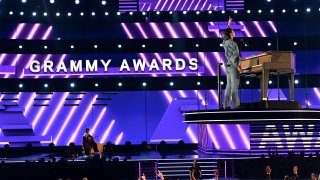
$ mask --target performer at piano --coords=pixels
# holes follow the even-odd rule
[[[223,40],[223,45],[225,52],[226,59],[227,59],[225,64],[227,80],[226,91],[225,89],[224,105],[225,109],[230,109],[230,100],[232,100],[233,107],[234,109],[238,109],[240,107],[240,103],[238,94],[238,90],[240,79],[240,73],[242,73],[242,70],[240,65],[239,50],[237,43],[233,40],[235,36],[235,33],[230,26],[232,19],[233,18],[229,17],[227,30],[226,29],[222,38]]]
[[[90,155],[90,151],[92,147],[94,151],[96,154],[98,151],[97,143],[95,142],[94,138],[90,133],[90,129],[88,128],[85,129],[85,134],[83,136],[83,147],[85,151],[85,155]]]

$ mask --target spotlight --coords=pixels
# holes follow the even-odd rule
[[[312,10],[309,8],[307,8],[306,11],[309,12]]]
[[[61,15],[60,14],[58,11],[56,14],[57,17]]]
[[[196,11],[196,14],[200,14],[200,12],[198,11]]]
[[[84,16],[84,13],[82,12],[79,14],[82,16]]]
[[[45,46],[44,45],[44,49],[47,49],[49,47]]]
[[[169,47],[172,48],[174,46],[171,44],[169,44]]]
[[[146,82],[144,82],[141,84],[145,87],[147,85]]]
[[[224,82],[222,81],[219,83],[222,85],[224,85]]]
[[[26,0],[22,0],[22,3],[26,3]]]
[[[94,16],[95,16],[95,12],[92,12],[91,15]]]
[[[156,14],[159,15],[160,13],[161,12],[157,11]]]
[[[95,83],[95,87],[98,87],[100,85],[97,83]]]
[[[129,12],[130,15],[133,15],[133,12]]]
[[[118,44],[118,48],[122,48],[122,45],[120,44]]]
[[[69,11],[67,15],[70,16],[71,16],[71,13]]]
[[[121,87],[122,85],[121,81],[120,83],[119,81],[118,86]]]
[[[294,82],[295,84],[299,84],[299,80],[295,80]]]
[[[73,49],[74,49],[74,45],[71,45],[70,48]]]
[[[267,0],[267,2],[271,2],[271,0]]]
[[[24,12],[20,12],[20,15],[23,16],[24,14]]]
[[[106,1],[104,0],[102,1],[101,2],[102,5],[106,5]]]
[[[173,86],[175,84],[172,82],[170,82],[170,86]]]
[[[222,14],[226,14],[225,13],[224,9],[223,11],[221,11]]]
[[[23,88],[23,84],[19,84],[19,88]]]
[[[110,14],[107,12],[105,12],[105,15],[108,16]]]
[[[246,85],[249,85],[250,83],[250,81],[246,81]]]
[[[295,47],[298,43],[296,42],[295,42],[293,43]]]
[[[22,49],[24,47],[21,45],[19,45],[19,49]]]
[[[98,49],[98,45],[94,45],[95,50],[97,47]]]
[[[183,11],[183,14],[187,14],[187,11]]]
[[[236,10],[234,10],[234,13],[237,14],[239,12]]]
[[[72,83],[71,82],[70,87],[75,87],[75,85],[76,84]]]
[[[208,11],[209,14],[213,14],[212,13],[211,9],[210,11]]]
[[[271,46],[271,43],[268,43],[268,46]]]
[[[117,12],[117,15],[120,16],[122,14],[119,12]]]
[[[48,86],[48,84],[44,84],[44,87],[47,88]]]
[[[79,0],[75,0],[75,4],[79,4],[81,2]]]
[[[43,15],[46,16],[47,16],[47,12],[44,12]]]
[[[37,15],[36,12],[33,12],[32,15],[35,16]]]
[[[142,48],[145,48],[146,47],[145,44],[142,44]]]
[[[262,13],[262,10],[258,10],[258,13]]]
[[[52,5],[55,1],[54,0],[50,0],[50,2]]]
[[[269,80],[269,84],[272,84],[272,82],[273,81]]]
[[[274,13],[274,10],[272,9],[271,8],[270,13]]]
[[[201,82],[197,82],[197,85],[200,86],[201,84]]]
[[[12,15],[13,15],[13,11],[10,11],[9,14]]]
[[[223,44],[220,44],[220,47],[223,47]]]
[[[251,13],[251,10],[247,10],[247,13]]]
[[[284,9],[283,8],[282,13],[285,13],[287,11]]]
[[[294,12],[297,13],[298,11],[298,9],[295,9]]]
[[[170,11],[169,14],[172,14],[174,12]]]
[[[320,7],[318,10],[320,11]]]
[[[199,47],[199,44],[197,44],[194,46]]]

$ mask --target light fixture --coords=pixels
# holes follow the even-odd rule
[[[95,16],[95,12],[92,12],[91,15],[94,16]]]
[[[262,13],[262,10],[258,10],[258,13]]]
[[[273,81],[269,80],[269,84],[272,84],[272,82]]]
[[[174,46],[171,44],[169,44],[169,47],[172,48]]]
[[[270,13],[274,13],[274,10],[272,9],[271,8]]]
[[[250,83],[250,81],[246,81],[246,85],[249,85]]]
[[[271,2],[271,0],[267,0],[267,2]]]
[[[84,13],[82,12],[79,14],[82,16],[84,16]]]
[[[197,84],[199,87],[201,84],[201,82],[198,81]]]
[[[294,82],[295,84],[299,84],[299,80],[296,79]]]
[[[145,48],[146,47],[145,44],[142,44],[142,48]]]
[[[220,85],[224,85],[224,82],[222,81],[220,81]]]
[[[26,3],[26,0],[22,0],[22,3]]]
[[[271,46],[271,43],[269,41],[268,46]]]
[[[50,2],[52,5],[55,1],[54,0],[50,0]]]
[[[283,8],[282,13],[285,13],[287,11],[284,9]]]
[[[105,12],[105,15],[108,16],[110,14],[107,12]]]
[[[19,88],[23,88],[23,84],[20,83],[19,86]]]
[[[22,49],[24,47],[21,45],[19,45],[19,49]]]
[[[13,11],[10,11],[9,14],[12,15],[13,15]]]
[[[71,16],[71,13],[69,11],[67,15],[70,16]]]
[[[79,4],[80,2],[80,0],[75,0],[75,4]]]
[[[44,12],[43,15],[46,16],[48,15],[47,12]]]
[[[294,12],[297,13],[298,11],[298,9],[295,9]]]
[[[295,47],[298,43],[296,42],[295,42],[293,43]]]
[[[35,16],[38,14],[35,12],[33,12],[32,15]]]
[[[101,2],[102,5],[106,5],[106,1],[104,0],[102,1]]]
[[[306,11],[309,12],[312,10],[309,8],[307,8]]]
[[[117,12],[117,15],[120,16],[122,14],[119,12]]]
[[[75,87],[75,85],[76,84],[72,83],[71,82],[70,87]]]
[[[170,82],[170,86],[173,86],[175,84],[172,82]]]
[[[121,81],[120,83],[119,81],[118,86],[121,87],[122,85]]]
[[[73,49],[74,49],[74,45],[71,45],[70,48]]]
[[[97,47],[98,49],[98,45],[94,45],[95,50]]]
[[[129,12],[130,15],[133,15],[133,12]]]
[[[196,14],[200,14],[200,12],[198,11],[196,11]]]
[[[49,48],[45,45],[44,48],[45,49]]]
[[[48,84],[44,84],[44,87],[47,88],[48,86]]]
[[[199,44],[197,44],[194,46],[199,47]]]
[[[170,11],[169,10],[169,14],[172,14],[174,12]]]
[[[251,13],[251,10],[247,10],[247,13]]]
[[[141,84],[145,87],[147,85],[146,82],[144,82]]]
[[[60,13],[58,12],[57,11],[56,16],[60,16]]]
[[[23,16],[24,14],[24,12],[20,12],[20,15]]]
[[[160,13],[160,11],[157,11],[156,14],[159,15]]]
[[[237,14],[239,12],[236,10],[234,10],[234,13]]]
[[[221,11],[222,14],[226,14],[225,13],[224,9],[223,11]]]
[[[210,11],[208,11],[209,14],[213,14],[212,13],[211,9]]]
[[[187,14],[187,11],[183,11],[183,14]]]
[[[122,45],[120,44],[118,44],[118,48],[122,48]]]
[[[97,83],[95,83],[95,87],[98,87],[100,85]]]
[[[146,15],[146,12],[142,12],[142,15]]]

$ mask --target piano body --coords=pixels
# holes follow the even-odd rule
[[[279,75],[286,74],[290,78],[288,78],[290,93],[290,100],[294,102],[294,62],[295,56],[292,51],[268,51],[263,53],[247,57],[242,58],[240,63],[241,67],[244,71],[243,71],[242,75],[247,76],[257,76],[261,75],[260,78],[260,90],[261,88],[260,100],[264,101],[268,101],[268,88],[269,76],[270,74]]]

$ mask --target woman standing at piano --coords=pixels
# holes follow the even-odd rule
[[[235,36],[235,32],[230,28],[230,25],[232,21],[232,17],[229,17],[227,30],[226,29],[222,38],[223,40],[223,45],[225,52],[226,59],[227,59],[225,64],[226,66],[227,85],[226,86],[224,101],[224,105],[225,109],[230,109],[230,100],[232,100],[233,108],[236,109],[240,107],[240,103],[238,95],[238,90],[240,79],[240,73],[242,73],[242,70],[240,66],[239,49],[237,43],[233,40]]]

